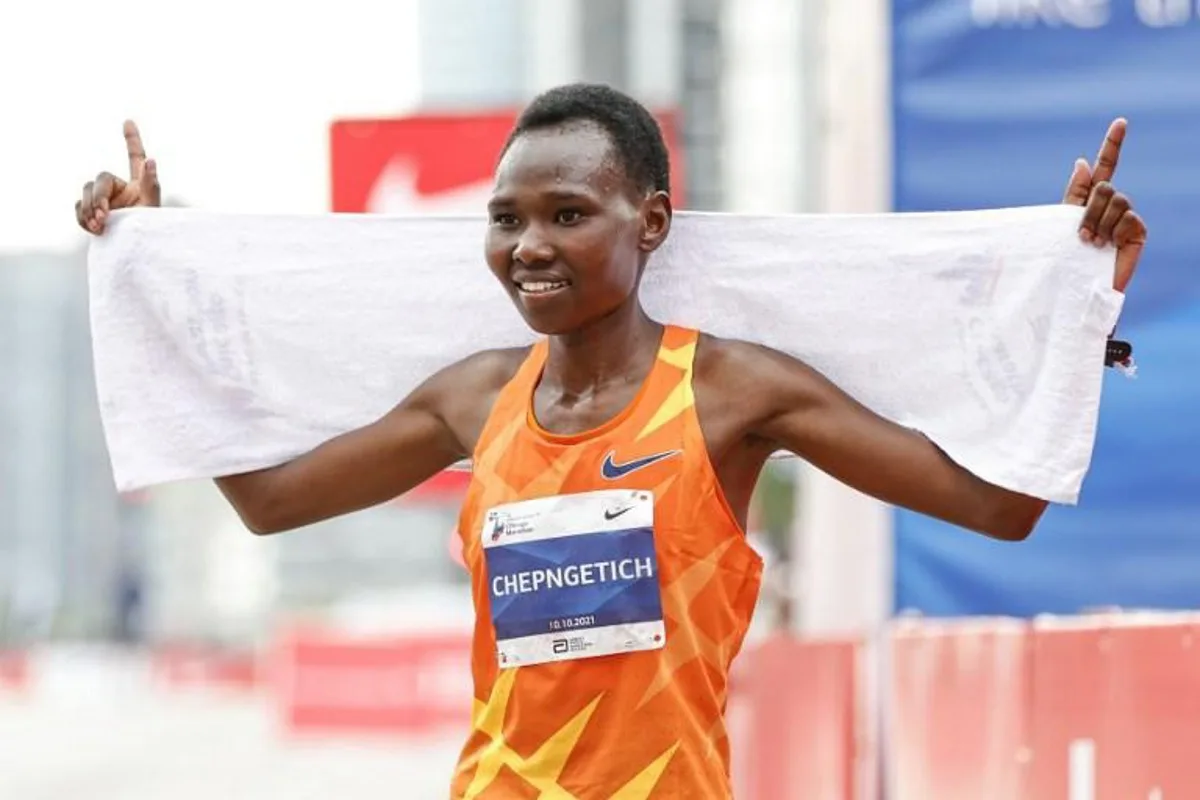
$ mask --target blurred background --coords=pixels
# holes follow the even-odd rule
[[[465,575],[448,546],[465,477],[450,473],[385,507],[270,539],[251,537],[210,484],[173,485],[122,497],[114,492],[91,376],[86,243],[71,214],[82,184],[101,170],[125,173],[122,120],[136,119],[171,204],[233,212],[481,212],[495,155],[521,105],[539,91],[572,80],[604,81],[635,95],[659,114],[673,153],[679,207],[696,210],[845,213],[979,208],[1059,202],[1075,157],[1093,158],[1111,119],[1126,116],[1130,128],[1116,180],[1150,225],[1150,241],[1119,329],[1135,346],[1138,378],[1108,373],[1095,458],[1079,507],[1052,509],[1030,542],[1004,545],[874,503],[794,461],[773,464],[759,486],[749,534],[768,561],[768,577],[729,703],[739,798],[1200,798],[1200,657],[1193,645],[1200,594],[1200,290],[1195,258],[1200,249],[1200,4],[1189,0],[731,0],[350,0],[303,4],[248,0],[175,6],[132,0],[90,5],[47,0],[0,9],[0,161],[7,184],[0,194],[0,774],[0,800],[88,798],[444,797],[470,705],[465,640],[472,616]]]

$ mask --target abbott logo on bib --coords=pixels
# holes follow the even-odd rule
[[[613,490],[549,497],[492,508],[486,516],[482,536],[492,618],[501,667],[508,667],[661,648],[665,639],[653,526],[653,496],[645,490]]]

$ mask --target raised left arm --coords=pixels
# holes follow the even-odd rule
[[[741,379],[764,390],[757,394],[768,403],[759,410],[751,434],[797,455],[850,486],[879,499],[1001,540],[1022,540],[1030,534],[1048,505],[1045,501],[994,486],[959,466],[920,432],[904,428],[872,412],[809,367],[781,353],[749,345],[735,345],[746,350],[738,360],[752,372]],[[1119,291],[1125,291],[1135,272],[1146,241],[1146,224],[1133,210],[1131,200],[1112,186],[1127,128],[1124,118],[1111,123],[1093,165],[1081,159],[1076,164],[1062,201],[1085,208],[1079,226],[1080,238],[1098,247],[1115,246],[1116,252],[1113,285]]]

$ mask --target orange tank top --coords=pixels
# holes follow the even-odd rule
[[[646,800],[727,798],[731,795],[729,746],[723,721],[730,664],[744,639],[761,584],[762,562],[744,536],[719,487],[695,412],[692,378],[698,332],[668,325],[653,367],[631,405],[599,428],[575,435],[555,435],[539,428],[531,402],[546,359],[547,342],[539,342],[497,400],[473,454],[473,475],[458,524],[477,614],[471,654],[475,696],[471,730],[451,785],[453,798],[558,798]]]

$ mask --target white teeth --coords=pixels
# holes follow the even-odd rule
[[[567,286],[566,282],[558,281],[554,282],[540,281],[535,281],[531,282],[520,282],[519,287],[523,292],[530,293],[538,293],[550,291]]]

